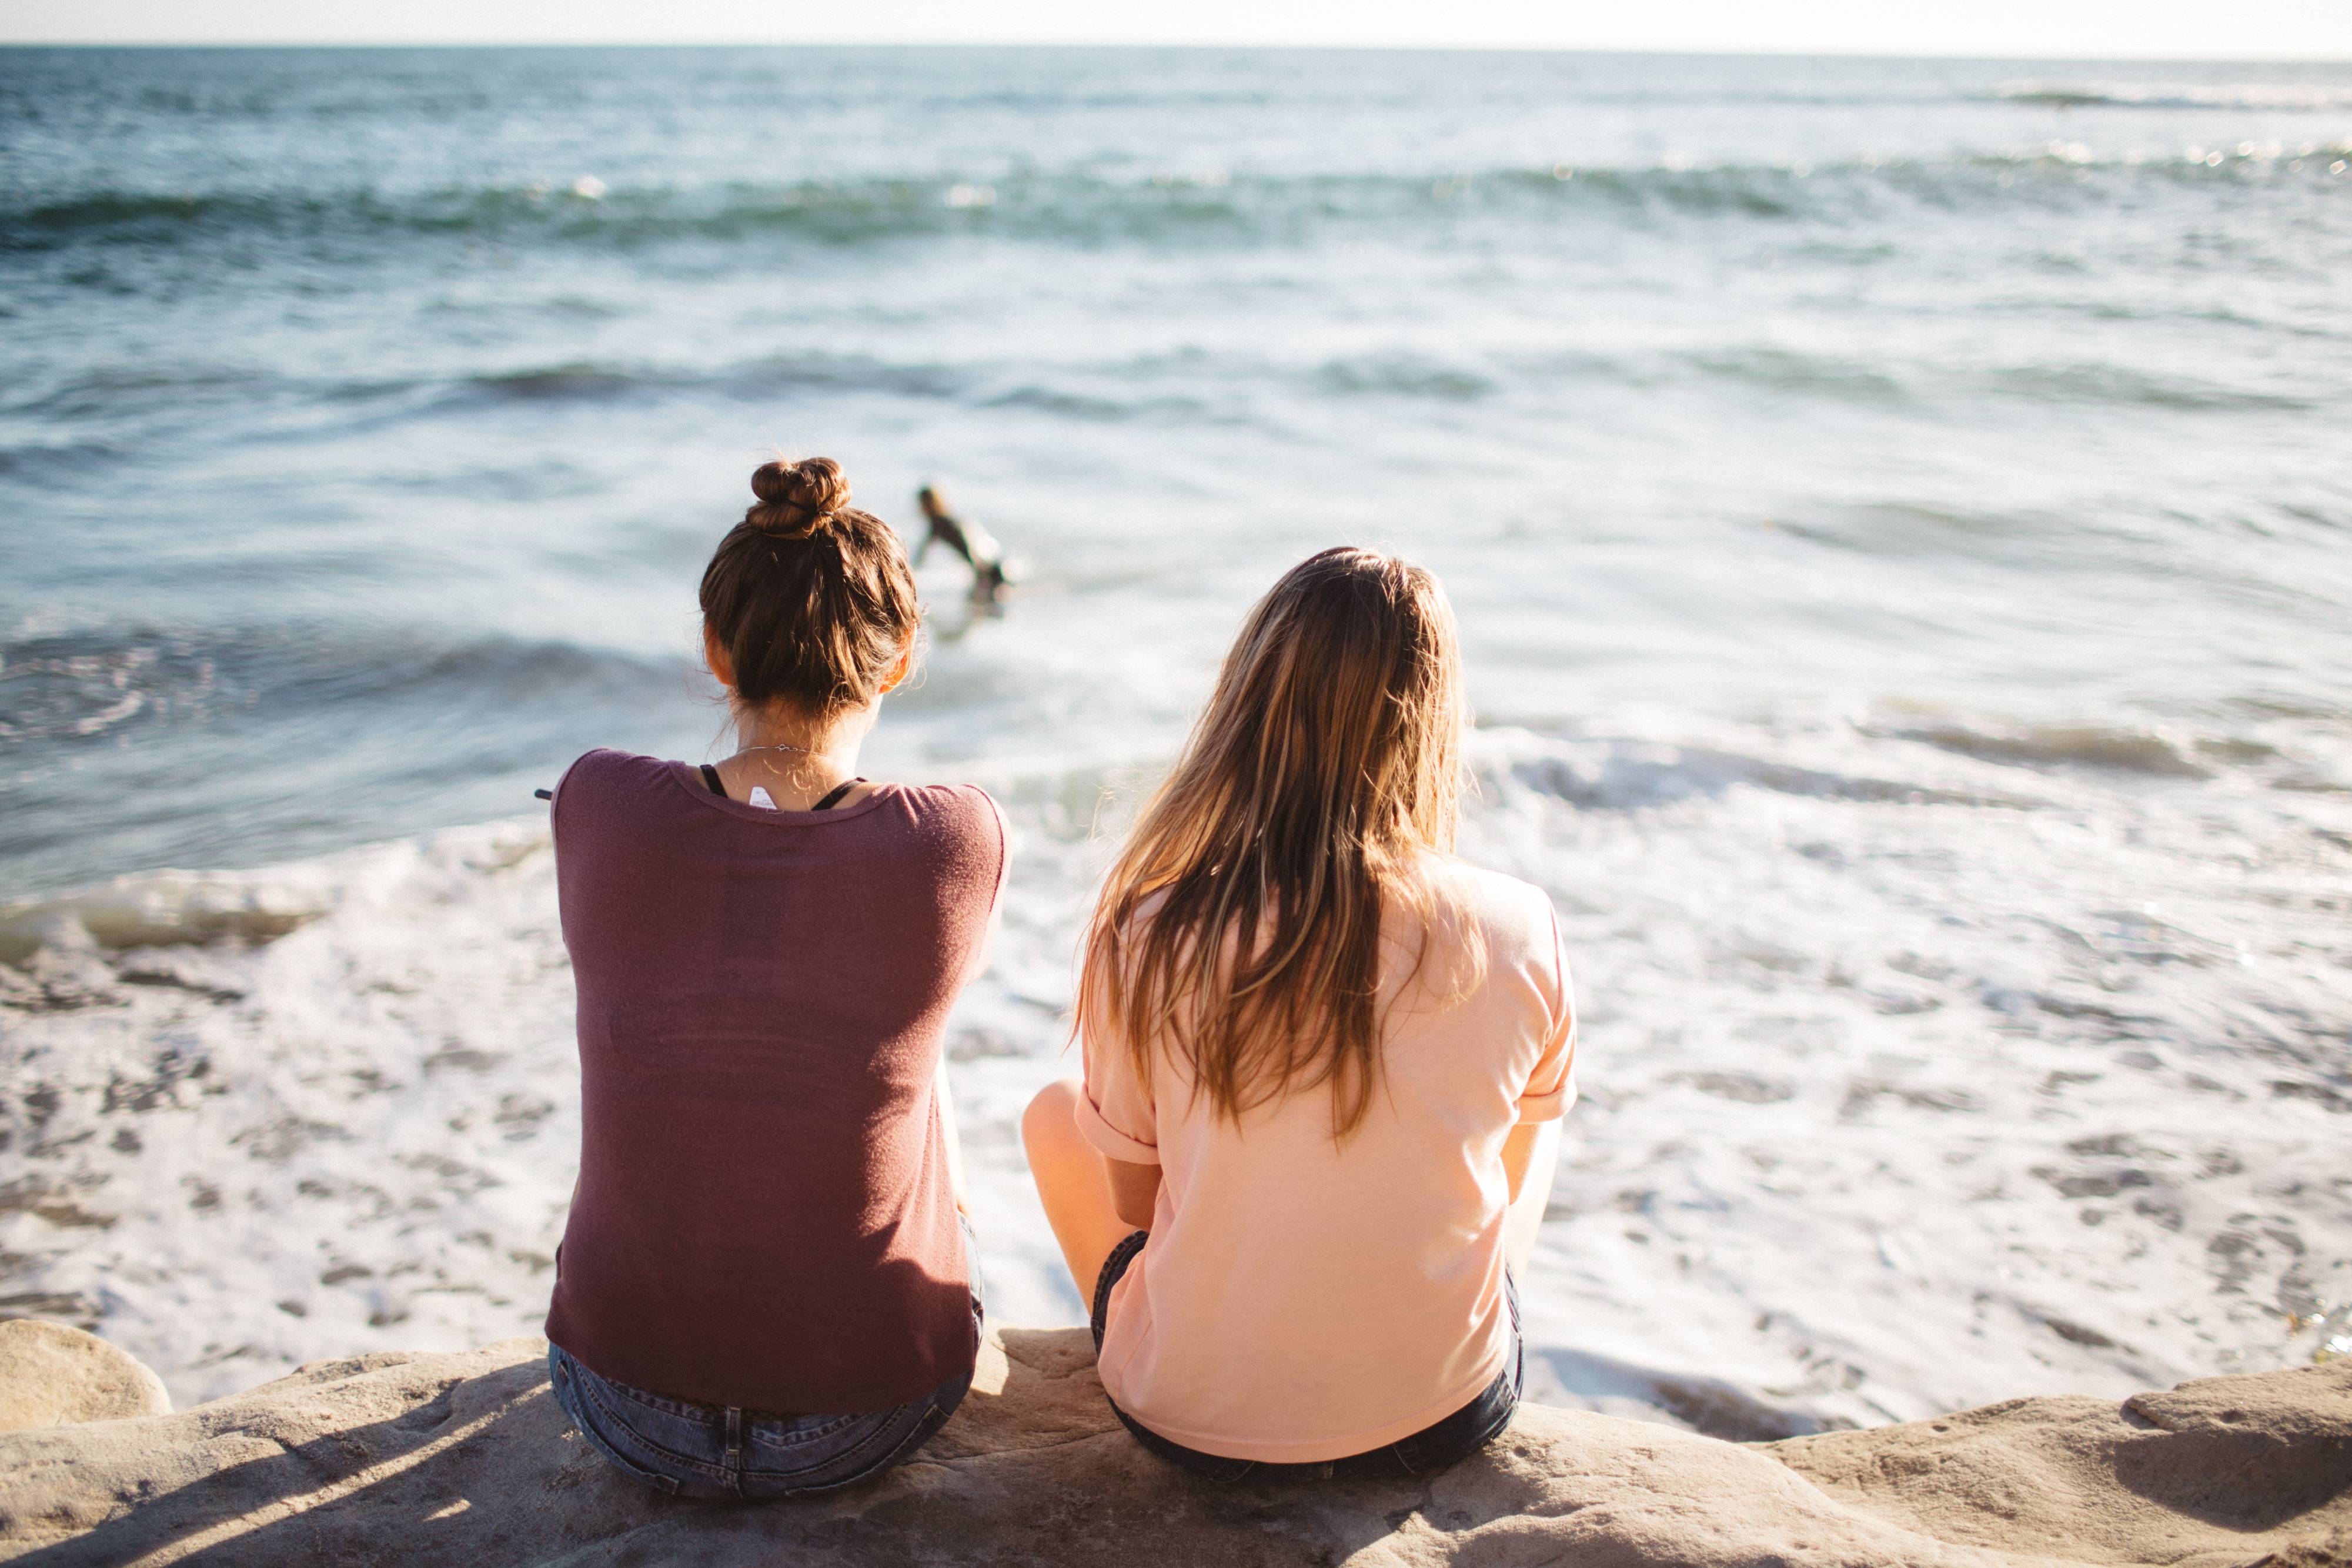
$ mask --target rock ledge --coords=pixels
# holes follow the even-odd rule
[[[2352,1563],[2352,1364],[2199,1381],[2118,1404],[2083,1396],[2017,1400],[1928,1422],[1748,1445],[1587,1413],[1526,1406],[1507,1437],[1473,1459],[1422,1482],[1213,1486],[1155,1462],[1117,1427],[1103,1403],[1085,1332],[1006,1330],[990,1340],[971,1397],[917,1460],[876,1484],[830,1497],[742,1509],[658,1499],[616,1476],[572,1433],[548,1392],[540,1340],[515,1340],[450,1355],[386,1354],[328,1363],[188,1411],[0,1435],[0,1558],[48,1564],[562,1563],[850,1564],[1353,1565],[1786,1565],[2171,1564],[2183,1568],[2311,1568]]]

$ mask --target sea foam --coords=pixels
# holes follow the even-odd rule
[[[1484,732],[1463,852],[1549,889],[1580,980],[1583,1091],[1526,1296],[1533,1377],[1549,1396],[1674,1419],[1716,1420],[1736,1405],[1757,1436],[1924,1415],[2051,1385],[2106,1391],[2305,1357],[2319,1315],[2352,1296],[2352,1226],[2335,1193],[2348,1063],[2336,1017],[2331,902],[2344,852],[2265,810],[2219,825],[2211,783],[2158,771],[2153,794],[2117,794],[2097,746],[2070,772],[2034,752],[1882,739],[1840,723],[1704,730],[1659,716],[1608,732]],[[9,913],[16,967],[5,968],[7,1184],[0,1187],[0,1301],[95,1326],[160,1368],[184,1401],[245,1385],[301,1360],[383,1347],[465,1345],[537,1326],[574,1166],[578,1086],[545,826],[521,819],[250,873],[139,878]],[[1071,1066],[1063,1012],[1086,903],[1141,769],[1105,803],[1106,775],[996,766],[974,770],[1007,803],[1016,865],[990,968],[960,1005],[948,1038],[993,1312],[1011,1322],[1076,1321],[1082,1312],[1029,1187],[1015,1129],[1029,1093]]]

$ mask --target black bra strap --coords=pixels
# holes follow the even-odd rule
[[[860,776],[843,782],[810,807],[810,810],[825,810],[837,804],[855,785],[866,781]],[[719,773],[712,765],[706,763],[699,766],[704,781],[712,793],[722,799],[729,798]]]
[[[854,778],[843,782],[810,807],[810,810],[824,810],[829,809],[840,801],[855,785],[866,781],[861,778]]]

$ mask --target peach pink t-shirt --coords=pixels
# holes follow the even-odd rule
[[[1541,890],[1500,874],[1433,859],[1430,867],[1453,912],[1432,922],[1421,975],[1400,998],[1399,977],[1420,941],[1420,918],[1397,910],[1383,933],[1382,1084],[1365,1120],[1345,1144],[1335,1144],[1328,1087],[1299,1092],[1246,1113],[1238,1126],[1196,1096],[1179,1054],[1155,1049],[1149,1075],[1139,1075],[1123,1041],[1085,1040],[1086,1091],[1075,1111],[1082,1133],[1108,1156],[1162,1167],[1150,1240],[1111,1291],[1099,1369],[1107,1392],[1135,1421],[1176,1442],[1218,1456],[1273,1462],[1318,1462],[1403,1439],[1472,1401],[1501,1371],[1508,1348],[1503,1230],[1509,1193],[1501,1151],[1513,1125],[1562,1117],[1575,1097],[1573,998],[1551,906]],[[1465,992],[1466,930],[1473,922],[1485,943],[1485,971]]]

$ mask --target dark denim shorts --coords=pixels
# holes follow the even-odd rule
[[[1217,1480],[1300,1479],[1379,1479],[1419,1476],[1450,1466],[1475,1452],[1507,1428],[1519,1401],[1525,1370],[1516,1282],[1506,1273],[1506,1293],[1511,1324],[1510,1347],[1506,1365],[1486,1390],[1454,1413],[1397,1442],[1335,1460],[1304,1463],[1255,1461],[1214,1456],[1177,1444],[1144,1427],[1111,1401],[1112,1412],[1147,1450],[1184,1469]],[[1092,1306],[1091,1329],[1097,1353],[1103,1342],[1110,1291],[1149,1239],[1149,1231],[1137,1230],[1114,1249],[1099,1275]]]
[[[921,1398],[891,1409],[857,1415],[786,1416],[680,1400],[602,1377],[559,1346],[551,1345],[548,1360],[554,1397],[585,1440],[623,1474],[665,1494],[697,1499],[765,1500],[846,1487],[879,1475],[908,1458],[943,1426],[968,1393],[971,1373],[961,1374]],[[982,1279],[975,1248],[969,1250],[975,1328],[982,1323]]]

